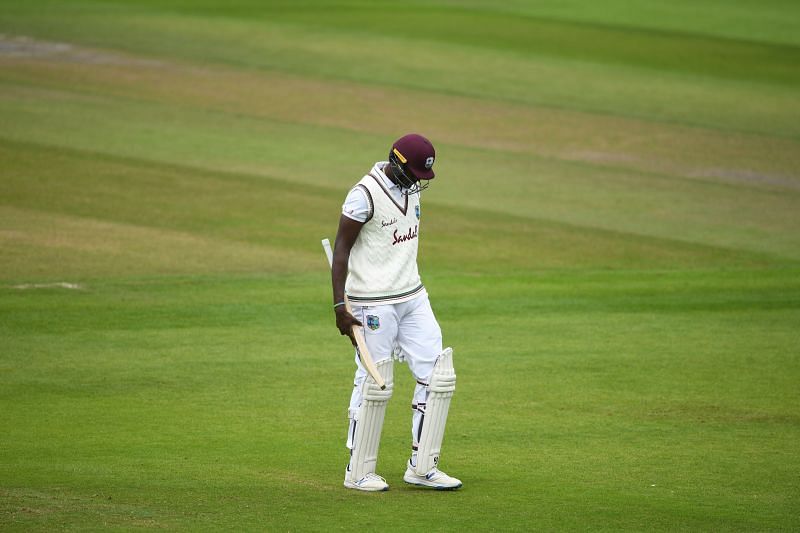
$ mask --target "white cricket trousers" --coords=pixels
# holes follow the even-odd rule
[[[415,407],[420,403],[426,403],[427,392],[426,387],[433,372],[434,365],[442,350],[442,333],[431,307],[427,293],[423,292],[420,296],[405,302],[394,304],[367,306],[352,305],[353,315],[362,323],[367,346],[375,362],[396,356],[401,361],[407,362],[416,382],[412,403],[412,446],[416,449],[420,435],[422,415]],[[349,408],[351,413],[357,412],[362,400],[361,387],[367,375],[356,353],[355,358],[357,366]]]

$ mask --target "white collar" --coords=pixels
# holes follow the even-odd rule
[[[388,165],[388,161],[381,161],[374,164],[373,170],[383,181],[387,188],[389,189],[395,188],[399,190],[402,190],[400,186],[388,178],[382,169],[387,165]]]

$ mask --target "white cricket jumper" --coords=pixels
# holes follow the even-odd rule
[[[404,302],[421,295],[424,290],[418,271],[417,262],[418,241],[420,226],[420,204],[419,193],[397,197],[390,189],[391,183],[382,172],[382,163],[377,163],[369,174],[365,175],[350,193],[361,192],[366,199],[369,206],[365,222],[350,253],[347,279],[345,289],[349,299],[355,305],[378,305]]]

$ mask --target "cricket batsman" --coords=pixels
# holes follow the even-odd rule
[[[353,326],[363,326],[366,345],[385,384],[382,390],[367,372],[356,352],[357,366],[349,408],[349,429],[347,439],[350,456],[344,479],[344,487],[364,491],[386,491],[390,486],[375,472],[382,427],[387,404],[392,395],[394,359],[407,362],[416,382],[412,403],[412,447],[404,477],[406,483],[443,490],[458,489],[463,483],[438,469],[439,457],[448,411],[456,380],[450,348],[443,350],[441,331],[418,273],[417,256],[421,219],[420,194],[434,177],[435,149],[428,139],[418,134],[408,134],[397,140],[390,149],[388,161],[380,161],[350,190],[343,205],[333,252],[332,273],[333,303],[337,326],[341,334],[349,336],[354,345]],[[345,293],[352,307],[352,314],[347,311]]]

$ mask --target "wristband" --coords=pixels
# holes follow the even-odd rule
[[[340,306],[346,305],[344,301],[334,304],[334,309]]]

